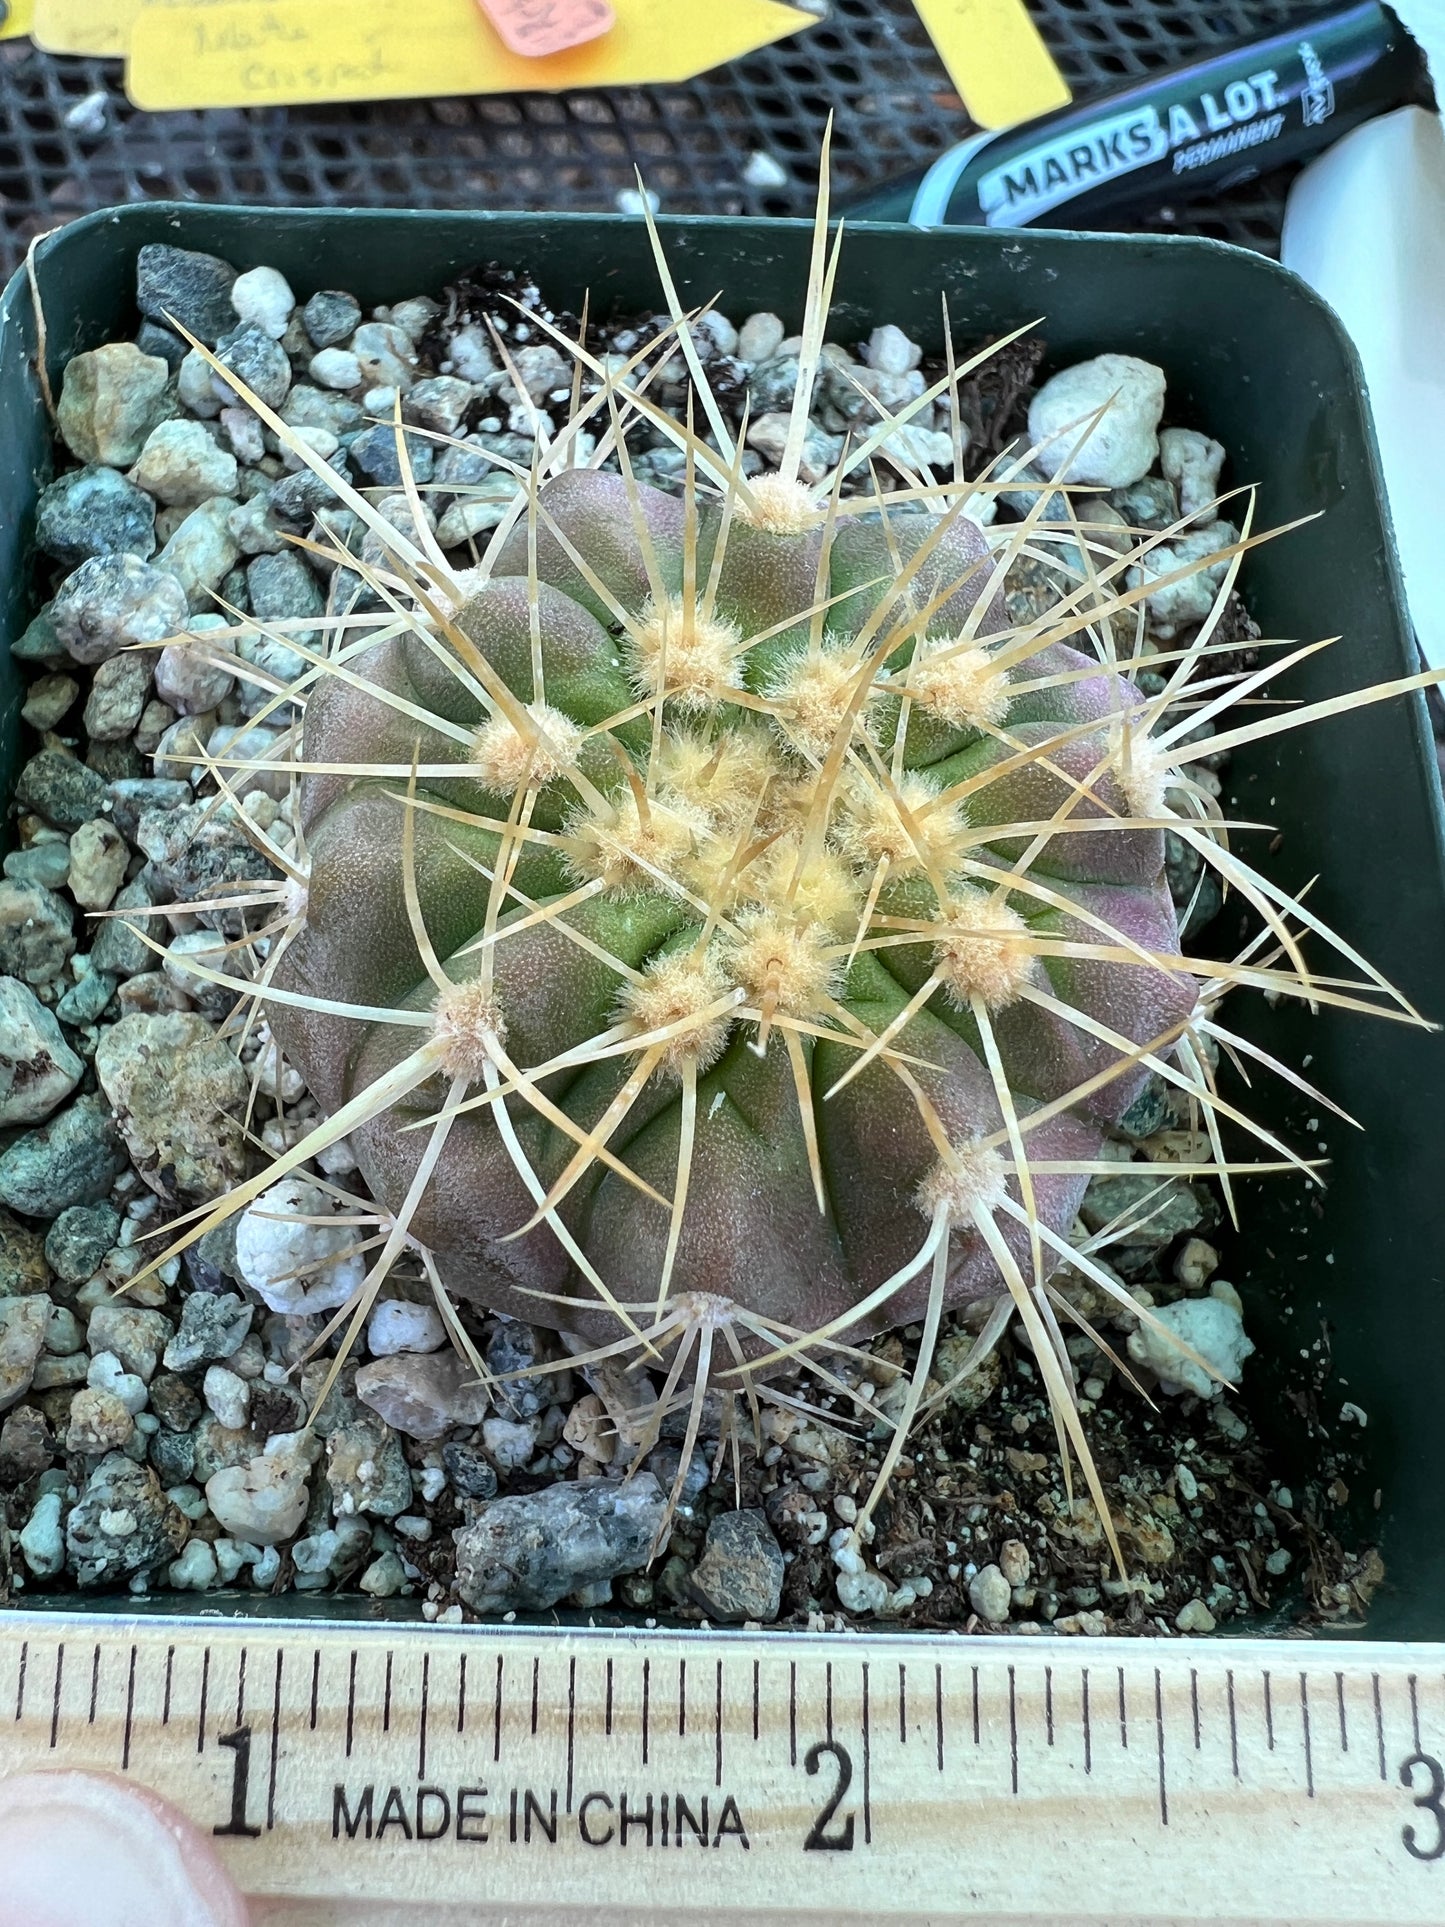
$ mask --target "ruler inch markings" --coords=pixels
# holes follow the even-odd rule
[[[1282,1894],[1300,1927],[1380,1927],[1445,1917],[1445,1647],[1363,1648],[1325,1640],[1286,1653],[1276,1641],[1091,1641],[1086,1666],[1024,1637],[526,1628],[247,1625],[201,1619],[11,1612],[1,1622],[6,1774],[51,1767],[122,1771],[171,1800],[210,1838],[253,1900],[346,1919],[379,1907],[401,1927],[422,1927],[474,1907],[483,1876],[488,1907],[518,1922],[588,1915],[668,1923],[697,1911],[705,1867],[738,1915],[790,1924],[851,1916],[901,1923],[1062,1917],[1086,1927],[1129,1918],[1143,1878],[1158,1916],[1191,1927],[1213,1920],[1277,1919]],[[202,1764],[172,1742],[195,1722]],[[965,1742],[976,1702],[978,1743],[948,1747],[948,1719]],[[960,1825],[967,1827],[968,1878],[959,1881]],[[1373,1707],[1375,1745],[1359,1730]],[[1268,1824],[1270,1852],[1251,1850]]]
[[[121,1763],[122,1771],[129,1770],[133,1734],[137,1653],[137,1645],[133,1642],[130,1647],[127,1672],[126,1704],[123,1730]]]
[[[60,1640],[56,1649],[50,1730],[49,1735],[49,1750],[53,1752],[57,1745],[61,1713],[65,1643]],[[167,1677],[169,1684],[169,1663]],[[170,1708],[167,1701],[167,1715]]]
[[[1372,1672],[1371,1677],[1374,1716],[1376,1732],[1379,1777],[1382,1782],[1388,1780],[1380,1677],[1378,1672]]]
[[[1238,1739],[1238,1728],[1234,1673],[1231,1667],[1226,1674],[1227,1702],[1233,1777],[1237,1781],[1241,1778]]]
[[[1271,1673],[1266,1667],[1262,1672],[1262,1691],[1268,1750],[1273,1754],[1276,1744]]]
[[[1129,1744],[1127,1694],[1124,1665],[1117,1666],[1118,1716],[1121,1748],[1127,1751]]]
[[[279,1645],[276,1650],[273,1689],[272,1722],[269,1756],[265,1829],[270,1833],[275,1828],[276,1802],[281,1736],[282,1710],[282,1694],[285,1648]]]
[[[575,1653],[569,1657],[567,1709],[566,1750],[565,1811],[569,1815],[573,1812],[574,1790],[576,1706],[576,1681],[577,1659]]]
[[[424,1782],[426,1778],[430,1672],[431,1655],[428,1651],[423,1656],[420,1699],[418,1713],[418,1780]]]
[[[870,1698],[869,1664],[865,1659],[862,1663],[861,1680],[861,1733],[862,1741],[864,1836],[865,1844],[871,1844],[872,1839],[871,1766]]]
[[[208,1696],[211,1652],[208,1643],[203,1652],[200,1688],[198,1702],[196,1751],[198,1755],[204,1752],[206,1732],[207,1700]],[[94,1684],[92,1690],[92,1720],[94,1712]],[[99,1647],[96,1651],[98,1661]]]
[[[1011,1792],[1015,1798],[1019,1793],[1019,1759],[1016,1672],[1015,1666],[1010,1662],[1007,1666],[1009,1722],[1010,1769]]]
[[[1335,1677],[1339,1727],[1339,1740],[1341,1752],[1348,1753],[1349,1747],[1347,1712],[1343,1670],[1336,1670]]]

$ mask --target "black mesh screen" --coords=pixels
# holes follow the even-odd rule
[[[34,234],[94,207],[146,199],[385,206],[611,208],[639,167],[668,212],[803,214],[811,211],[819,143],[827,113],[834,112],[838,190],[853,192],[925,163],[971,128],[909,0],[831,0],[830,18],[810,31],[684,85],[645,89],[359,105],[147,114],[128,106],[117,62],[47,56],[23,41],[0,44],[0,267],[9,272]],[[1303,0],[1029,0],[1031,10],[1076,93],[1102,91],[1225,42],[1270,31],[1318,4]],[[1277,246],[1283,182],[1269,177],[1224,197],[1161,209],[1146,225],[1216,236],[1273,252]],[[779,185],[749,185],[743,174],[755,152],[770,156],[787,176]]]

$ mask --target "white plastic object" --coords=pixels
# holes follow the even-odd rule
[[[1301,172],[1288,195],[1281,258],[1335,309],[1360,354],[1371,401],[1410,611],[1420,649],[1431,667],[1445,667],[1445,538],[1442,534],[1441,471],[1445,456],[1445,131],[1437,114],[1409,105],[1358,127]]]

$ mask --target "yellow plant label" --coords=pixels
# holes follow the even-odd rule
[[[34,0],[33,36],[37,44],[48,52],[112,57],[125,54],[134,20],[144,0]]]
[[[22,37],[32,32],[33,22],[33,0],[9,0],[5,11],[0,20],[0,40]]]
[[[600,38],[537,59],[510,52],[473,0],[410,0],[403,11],[390,0],[148,0],[134,17],[129,46],[126,88],[135,105],[150,110],[587,88],[681,80],[814,24],[813,17],[773,0],[729,0],[725,7],[678,6],[677,0],[617,0],[616,25]]]
[[[982,128],[998,128],[1017,124],[1069,103],[1072,93],[1021,0],[915,0],[916,8],[972,119]]]

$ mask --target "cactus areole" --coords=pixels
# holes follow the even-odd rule
[[[716,456],[674,496],[602,468],[569,468],[544,481],[461,589],[419,586],[404,619],[350,636],[306,697],[299,801],[310,866],[303,917],[275,973],[274,1028],[324,1109],[358,1115],[351,1141],[371,1190],[461,1298],[608,1345],[671,1304],[711,1307],[721,1328],[714,1367],[836,1333],[842,1341],[1044,1280],[1059,1262],[1103,1135],[1188,1025],[1199,987],[1179,958],[1160,827],[1170,782],[1152,759],[1141,703],[1126,676],[1051,634],[1083,639],[1076,614],[1010,628],[998,565],[962,494],[841,497],[786,473],[722,472]]]

